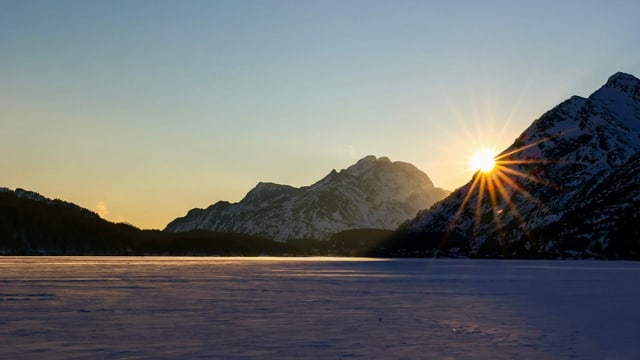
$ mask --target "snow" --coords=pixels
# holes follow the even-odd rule
[[[523,261],[448,259],[394,260],[312,258],[236,258],[0,257],[0,321],[0,358],[40,358],[55,359],[78,358],[214,358],[237,359],[260,358],[294,359],[305,358],[413,359],[436,358],[467,359],[545,359],[568,358],[591,359],[632,359],[640,357],[640,311],[636,306],[640,301],[640,263],[583,261]]]
[[[393,230],[412,217],[420,210],[428,207],[448,194],[445,190],[435,187],[427,175],[409,163],[393,162],[387,157],[376,158],[372,155],[360,160],[355,164],[339,172],[334,170],[328,175],[312,185],[298,188],[270,183],[260,183],[239,202],[234,204],[224,203],[220,205],[215,204],[202,211],[189,211],[187,216],[176,219],[167,225],[166,230],[180,232],[200,229],[261,235],[279,241],[314,238],[320,240],[327,240],[334,234],[345,230],[361,228],[376,228]]]
[[[16,196],[20,198],[29,199],[29,200],[46,202],[51,200],[46,198],[41,195],[37,193],[32,191],[28,191],[20,188],[17,188],[15,191]]]
[[[508,175],[531,196],[522,196],[523,191],[517,191],[515,196],[508,195],[512,207],[518,210],[519,216],[514,212],[503,214],[501,224],[517,224],[528,233],[545,233],[550,225],[557,224],[563,214],[573,214],[580,208],[598,208],[599,204],[591,202],[606,185],[612,183],[631,188],[630,177],[625,174],[626,162],[640,151],[640,80],[628,74],[618,73],[611,76],[606,84],[587,98],[574,96],[555,107],[533,122],[503,154],[509,154],[505,160],[522,161],[526,164],[509,164],[505,166],[534,177]],[[479,201],[478,187],[466,198],[473,180],[426,212],[422,212],[415,218],[409,221],[407,227],[411,232],[437,232],[450,231],[463,236],[478,244],[497,236],[499,225],[496,221],[477,222],[485,214],[490,214],[491,208],[476,205]],[[506,233],[504,241],[514,243],[523,242],[522,232]],[[593,240],[601,238],[598,233],[585,233],[584,236]],[[541,238],[543,242],[564,240]],[[617,180],[611,176],[616,172],[621,174]],[[614,215],[609,219],[617,219]]]

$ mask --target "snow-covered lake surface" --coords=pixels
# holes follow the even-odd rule
[[[205,358],[228,359],[344,359],[640,359],[640,263],[595,261],[518,261],[433,259],[411,260],[300,259],[252,258],[0,257],[0,359],[162,358],[167,359]]]

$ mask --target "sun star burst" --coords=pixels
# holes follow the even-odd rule
[[[516,194],[522,197],[539,208],[544,209],[545,205],[533,196],[517,179],[526,179],[530,183],[556,188],[561,187],[548,182],[539,177],[544,174],[544,165],[553,162],[545,159],[516,159],[514,155],[550,139],[546,138],[498,155],[489,149],[482,149],[475,153],[468,164],[475,172],[470,185],[460,205],[451,222],[447,233],[453,232],[456,224],[469,205],[473,217],[471,233],[475,244],[480,235],[481,223],[493,223],[496,229],[497,240],[502,243],[505,234],[506,216],[512,217],[519,225],[526,225],[525,220],[513,201]],[[526,226],[520,226],[525,236],[530,237]]]
[[[470,161],[471,168],[475,171],[479,170],[484,173],[488,173],[492,171],[496,164],[494,157],[496,152],[488,149],[481,149],[475,153],[472,157]]]

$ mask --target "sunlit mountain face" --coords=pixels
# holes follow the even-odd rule
[[[625,173],[627,162],[640,151],[640,80],[631,75],[618,73],[609,78],[606,84],[587,98],[575,96],[565,101],[543,115],[521,134],[512,145],[494,158],[496,164],[485,171],[480,167],[470,182],[453,192],[447,199],[428,211],[422,212],[405,227],[411,233],[441,232],[468,240],[470,254],[501,254],[508,256],[582,254],[588,255],[606,252],[615,241],[614,237],[626,235],[618,228],[633,215],[620,215],[620,220],[610,221],[606,228],[593,227],[588,221],[598,221],[594,214],[602,211],[602,207],[591,204],[596,197],[616,181],[618,187],[636,181],[631,170],[629,179],[611,178],[614,173]],[[638,199],[620,198],[621,205],[615,198],[609,201],[627,209],[638,209]],[[582,214],[576,213],[577,209],[590,209]]]
[[[281,241],[304,239],[328,240],[333,234],[349,229],[370,228],[394,230],[402,223],[415,216],[418,211],[429,207],[446,196],[449,192],[435,186],[426,174],[409,163],[391,160],[385,157],[367,156],[348,168],[340,171],[333,170],[325,177],[312,185],[299,188],[271,183],[260,183],[238,203],[218,202],[205,209],[194,209],[167,225],[166,230],[172,232],[185,232],[198,229],[258,235]]]

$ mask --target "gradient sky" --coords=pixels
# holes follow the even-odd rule
[[[260,180],[299,186],[311,184],[334,169],[342,169],[369,154],[410,162],[427,173],[437,186],[453,190],[467,182],[472,174],[466,160],[482,145],[504,150],[537,117],[571,95],[588,96],[618,70],[640,76],[640,1],[345,1],[239,1],[62,1],[0,1],[0,186],[33,190],[48,197],[65,199],[103,214],[108,220],[129,222],[143,228],[161,228],[193,207],[205,207],[219,200],[237,201]]]

